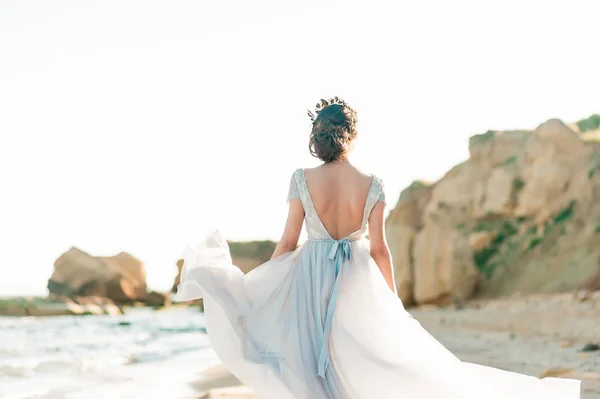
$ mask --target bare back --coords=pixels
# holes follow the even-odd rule
[[[395,292],[395,288],[389,252],[385,238],[384,223],[385,193],[382,180],[374,175],[366,175],[347,162],[329,163],[312,169],[296,169],[291,177],[288,195],[289,211],[283,235],[274,252],[272,258],[277,257],[296,248],[301,228],[305,225],[309,241],[327,241],[331,240],[348,242],[363,239],[368,227],[371,258],[375,260],[391,290]]]
[[[373,176],[361,172],[349,163],[325,164],[315,168],[304,170],[307,185],[315,208],[325,228],[334,239],[340,239],[360,229],[363,221],[363,216],[369,190],[373,181]]]

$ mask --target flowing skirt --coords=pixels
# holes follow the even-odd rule
[[[188,248],[184,254],[184,266],[176,299],[182,301],[203,298],[209,339],[220,359],[242,383],[252,388],[263,399],[555,399],[575,399],[580,397],[580,381],[571,379],[539,378],[460,361],[425,330],[404,308],[400,299],[391,292],[369,252],[368,241],[326,240],[308,240],[300,247],[265,263],[245,275],[232,263],[227,243],[219,232],[215,232],[200,245]]]

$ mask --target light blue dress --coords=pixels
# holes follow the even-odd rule
[[[295,250],[268,261],[245,275],[232,263],[226,239],[217,231],[198,245],[186,249],[177,300],[204,299],[208,335],[215,351],[226,366],[245,384],[252,387],[262,399],[384,399],[388,398],[425,399],[506,399],[579,398],[579,381],[553,378],[541,379],[460,361],[423,329],[391,291],[370,255],[368,242],[365,238],[368,217],[378,201],[386,201],[382,181],[374,175],[365,204],[361,228],[343,239],[334,240],[324,227],[313,204],[303,170],[298,168],[291,177],[288,201],[300,198],[304,211],[308,240]]]

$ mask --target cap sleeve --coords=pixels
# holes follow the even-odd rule
[[[300,198],[300,196],[296,179],[296,172],[293,172],[295,173],[291,176],[288,194],[287,201],[288,202],[296,198]]]
[[[377,181],[379,188],[379,192],[378,201],[376,202],[381,202],[385,203],[386,201],[385,194],[385,190],[383,181],[381,178],[377,177]]]

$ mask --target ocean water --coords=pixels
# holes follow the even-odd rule
[[[22,318],[0,317],[0,398],[5,399],[117,399],[121,398],[134,399],[170,399],[193,398],[197,395],[190,383],[198,380],[201,371],[219,363],[205,333],[203,314],[196,308],[175,307],[167,310],[132,309],[122,316],[73,316],[38,318]]]

